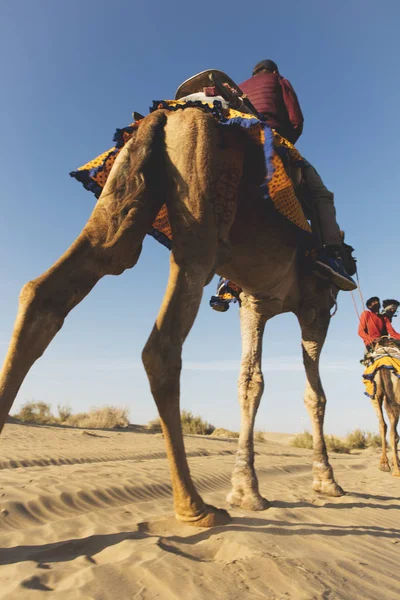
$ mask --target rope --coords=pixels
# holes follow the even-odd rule
[[[356,313],[359,321],[360,321],[360,315],[357,306],[353,291],[351,291],[351,295],[353,302]]]
[[[358,268],[356,271],[356,274],[357,284],[361,300],[362,306],[363,308],[364,306],[364,301],[361,288],[358,272]]]

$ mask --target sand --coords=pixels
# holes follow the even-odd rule
[[[7,424],[0,440],[0,598],[24,600],[40,598],[83,600],[168,599],[239,599],[248,598],[279,599],[400,599],[400,480],[378,470],[379,451],[367,450],[347,455],[330,455],[338,481],[348,493],[342,498],[324,498],[311,490],[311,451],[291,448],[289,435],[266,434],[267,443],[258,443],[256,461],[261,491],[274,505],[268,510],[257,514],[231,509],[232,523],[222,528],[198,529],[176,522],[173,516],[170,481],[162,436],[128,431],[90,431],[91,435],[78,429]],[[236,441],[186,436],[185,441],[192,473],[198,488],[207,502],[228,508],[225,499],[233,466]]]

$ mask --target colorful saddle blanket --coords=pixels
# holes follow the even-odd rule
[[[150,112],[160,109],[165,109],[173,111],[194,107],[207,111],[223,126],[237,126],[245,128],[255,141],[263,147],[265,158],[267,175],[261,189],[264,198],[271,200],[278,211],[300,229],[307,232],[311,230],[300,203],[296,196],[292,183],[284,168],[284,161],[289,160],[295,165],[302,166],[302,157],[293,145],[271,129],[267,124],[251,115],[239,112],[229,108],[224,108],[220,102],[210,100],[210,102],[176,101],[160,101],[154,102]],[[84,187],[99,197],[118,154],[121,149],[131,137],[141,121],[139,120],[122,129],[117,129],[114,138],[115,146],[76,170],[69,174],[82,183]],[[171,248],[172,232],[169,224],[167,207],[163,205],[149,233],[167,247]]]
[[[376,388],[375,377],[377,373],[380,369],[387,369],[392,370],[395,375],[400,379],[400,359],[396,357],[392,356],[388,355],[379,357],[371,364],[367,366],[362,376],[365,387],[365,395],[373,399],[376,394]]]

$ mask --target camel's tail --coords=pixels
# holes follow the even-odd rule
[[[158,110],[145,118],[135,133],[131,143],[129,147],[129,151],[118,171],[118,175],[113,180],[111,192],[121,199],[125,197],[133,198],[138,197],[143,190],[144,186],[149,185],[149,181],[161,181],[161,175],[160,171],[163,164],[163,150],[164,128],[167,118],[166,111]],[[159,177],[147,177],[151,169],[152,173],[157,172]]]

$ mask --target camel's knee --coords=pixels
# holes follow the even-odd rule
[[[175,395],[179,388],[179,383],[182,364],[181,355],[181,347],[178,347],[169,341],[163,343],[160,338],[158,332],[151,335],[142,352],[142,361],[150,383],[151,389],[157,404],[163,400]]]
[[[307,390],[304,399],[304,403],[307,410],[314,416],[323,416],[325,412],[326,404],[326,399],[324,394],[319,395],[314,393]]]
[[[40,316],[44,313],[51,313],[55,314],[60,311],[56,301],[49,292],[48,287],[45,280],[38,279],[30,281],[24,285],[20,293],[19,300],[20,311],[21,309],[26,313],[32,313],[36,316]]]
[[[264,390],[264,380],[262,372],[260,368],[256,368],[253,370],[245,369],[240,374],[238,383],[241,402],[245,404],[249,402],[258,407],[260,400]]]

